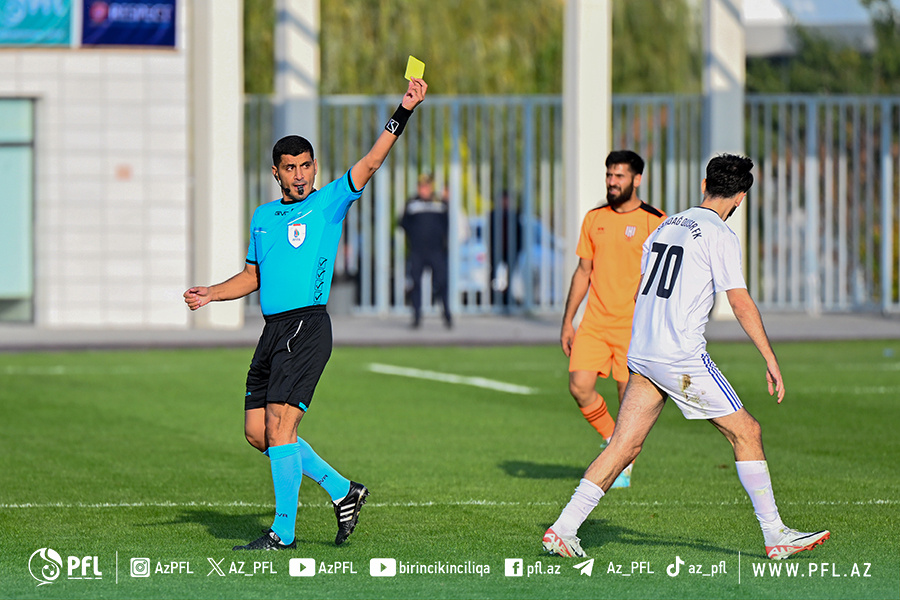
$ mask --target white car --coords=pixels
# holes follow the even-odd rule
[[[458,277],[457,283],[459,291],[472,295],[476,293],[488,293],[492,290],[501,291],[509,286],[513,297],[519,303],[524,302],[526,280],[532,287],[532,300],[540,300],[542,283],[551,287],[549,297],[553,303],[561,295],[551,284],[555,270],[563,267],[562,258],[562,249],[555,235],[540,221],[534,218],[523,219],[522,231],[526,233],[531,226],[532,237],[526,251],[520,252],[510,274],[507,266],[501,265],[495,274],[495,281],[491,281],[491,258],[486,237],[486,220],[483,216],[468,217],[470,236],[459,246]]]

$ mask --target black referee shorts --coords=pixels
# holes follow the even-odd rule
[[[246,380],[245,410],[265,407],[267,403],[287,403],[306,411],[311,403],[315,388],[330,357],[333,342],[331,320],[323,305],[317,305],[265,316],[266,323],[253,357]]]

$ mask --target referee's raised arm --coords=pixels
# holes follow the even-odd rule
[[[350,172],[350,176],[355,190],[361,190],[365,186],[384,161],[396,141],[399,137],[413,111],[424,99],[427,89],[427,85],[424,79],[412,78],[400,105],[386,124],[384,130],[376,140],[371,150],[353,166]]]

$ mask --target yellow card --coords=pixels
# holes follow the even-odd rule
[[[412,78],[422,78],[424,74],[425,63],[411,55],[410,54],[408,61],[406,72],[404,77],[408,80]]]

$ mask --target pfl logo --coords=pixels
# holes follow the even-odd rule
[[[62,556],[51,548],[41,548],[33,553],[29,560],[29,571],[33,578],[39,582],[37,586],[53,583],[60,577],[63,565]],[[102,573],[99,569],[98,556],[68,556],[66,561],[68,579],[102,579]]]
[[[38,587],[55,582],[61,574],[62,564],[62,558],[55,550],[48,548],[41,548],[33,553],[29,560],[29,570],[32,577],[38,581]]]

